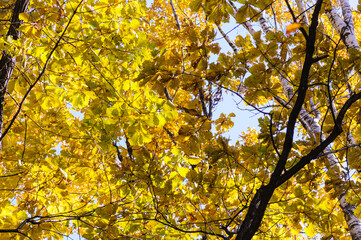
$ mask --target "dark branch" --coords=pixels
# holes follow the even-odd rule
[[[208,117],[207,107],[206,106],[204,94],[203,89],[202,87],[199,88],[199,92],[200,100],[202,105],[203,115]]]
[[[127,149],[130,160],[133,160],[134,159],[133,154],[133,150],[131,145],[129,141],[128,142],[128,138],[126,134],[125,133],[124,131],[125,136],[126,144]]]
[[[316,35],[316,31],[318,24],[318,17],[321,10],[322,0],[318,0],[313,13],[312,20],[309,30],[309,34],[306,38],[306,54],[302,70],[301,77],[298,89],[298,95],[294,106],[290,114],[288,121],[285,140],[284,139],[283,149],[269,183],[265,186],[261,186],[257,191],[252,200],[249,206],[248,211],[237,233],[236,240],[250,240],[258,230],[265,213],[266,209],[275,189],[279,186],[281,177],[285,176],[288,172],[281,175],[285,168],[287,160],[293,145],[293,139],[296,121],[304,103],[308,86],[309,75],[311,67],[313,63],[313,56],[315,48]],[[304,166],[304,165],[299,169],[293,168],[291,169],[298,170],[288,175],[288,177],[285,181],[291,177]]]
[[[117,151],[117,156],[119,161],[122,162],[123,160],[123,158],[120,151],[118,146],[117,145],[115,141],[114,140],[113,145],[116,149]]]
[[[318,24],[318,16],[321,9],[322,0],[318,0],[312,17],[312,21],[309,30],[309,35],[306,41],[306,55],[303,66],[301,76],[300,83],[298,89],[298,95],[294,106],[290,114],[287,126],[286,134],[282,152],[278,162],[274,171],[271,177],[270,184],[275,184],[284,169],[290,152],[292,148],[294,132],[296,121],[304,103],[308,86],[309,74],[311,67],[313,63],[313,56],[315,48],[316,35],[316,31]]]

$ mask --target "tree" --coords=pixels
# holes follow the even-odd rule
[[[358,43],[360,11],[351,9],[348,0],[338,1],[251,1],[201,0],[155,1],[151,6],[145,1],[102,0],[98,1],[74,0],[33,1],[23,0],[0,2],[2,28],[0,44],[2,55],[0,62],[1,178],[0,207],[0,238],[29,239],[62,239],[78,235],[85,239],[161,238],[172,239],[259,239],[284,238],[361,239],[360,202],[360,120],[360,51]],[[231,93],[250,108],[259,115],[259,130],[251,129],[241,135],[235,144],[223,135],[234,126],[235,114],[212,116],[225,91]],[[249,32],[232,39],[222,28],[230,21]],[[218,31],[233,51],[226,53],[216,40]],[[243,110],[235,109],[238,116]]]

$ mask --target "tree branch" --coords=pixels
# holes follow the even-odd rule
[[[271,176],[270,182],[266,186],[262,186],[258,189],[251,202],[247,213],[237,233],[236,240],[250,240],[259,228],[269,201],[272,196],[274,191],[279,185],[280,177],[285,168],[286,163],[293,144],[293,138],[295,125],[305,99],[308,86],[308,79],[310,70],[313,63],[313,54],[315,49],[316,31],[318,24],[318,17],[321,10],[322,0],[318,0],[313,13],[312,20],[309,30],[309,34],[306,39],[306,53],[299,86],[298,91],[298,95],[293,109],[290,115],[287,126],[286,135],[284,142],[283,149],[278,161],[275,169]]]
[[[277,181],[277,186],[281,185],[283,183],[293,176],[306,165],[312,160],[324,155],[326,154],[324,154],[320,155],[326,147],[336,139],[342,132],[342,122],[347,110],[350,108],[353,103],[360,99],[361,99],[361,92],[356,94],[355,94],[348,99],[341,109],[338,115],[333,129],[330,135],[308,154],[306,156],[302,157],[300,161],[294,166],[283,174]]]
[[[318,0],[316,4],[314,12],[312,17],[312,21],[309,30],[309,35],[306,41],[306,54],[302,70],[300,82],[298,90],[298,95],[294,106],[290,114],[287,126],[286,134],[285,138],[282,152],[278,162],[274,171],[271,177],[270,184],[274,184],[284,169],[290,152],[293,144],[293,138],[296,121],[301,110],[305,99],[308,88],[308,79],[310,70],[313,63],[313,55],[315,48],[314,44],[316,40],[316,31],[318,24],[318,16],[321,10],[322,0]]]

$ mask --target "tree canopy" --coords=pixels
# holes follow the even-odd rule
[[[234,240],[263,239],[361,239],[361,90],[361,54],[359,44],[361,33],[361,7],[351,8],[349,0],[157,0],[153,2],[142,0],[0,0],[0,143],[0,239],[230,239]],[[250,128],[233,141],[226,137],[232,126],[242,124],[243,111],[251,111],[258,115],[258,129]],[[247,105],[246,109],[237,108],[230,114],[213,114],[226,93],[231,94],[237,102]],[[242,32],[236,36],[224,30],[226,25]]]

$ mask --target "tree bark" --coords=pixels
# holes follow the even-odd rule
[[[14,7],[12,17],[10,26],[7,35],[12,36],[13,36],[13,39],[16,40],[20,38],[22,32],[18,31],[18,29],[21,24],[21,22],[19,18],[19,14],[25,12],[29,4],[29,1],[31,0],[17,0]]]
[[[353,25],[349,23],[354,21],[346,22],[345,23],[337,13],[335,8],[333,7],[330,9],[326,9],[326,14],[328,17],[333,27],[341,37],[343,41],[347,48],[347,49],[354,48],[359,49],[359,46],[356,38],[353,31]],[[351,18],[352,20],[352,16],[351,14]],[[342,1],[345,2],[346,0]],[[347,9],[346,11],[343,12],[347,12]]]
[[[2,134],[3,124],[3,111],[4,101],[8,83],[13,71],[15,64],[15,58],[14,58],[9,55],[4,51],[3,51],[1,60],[0,61],[0,138]],[[2,143],[0,141],[0,153],[2,148]]]
[[[2,52],[2,57],[0,60],[0,138],[2,138],[3,122],[4,117],[3,115],[3,111],[5,96],[7,89],[8,83],[11,77],[16,62],[15,58],[10,55],[5,51]],[[20,39],[21,33],[18,28],[21,24],[19,17],[19,13],[25,12],[29,4],[29,0],[17,0],[12,14],[10,26],[7,35],[12,36],[14,40]],[[2,140],[0,143],[0,154],[2,149]]]

